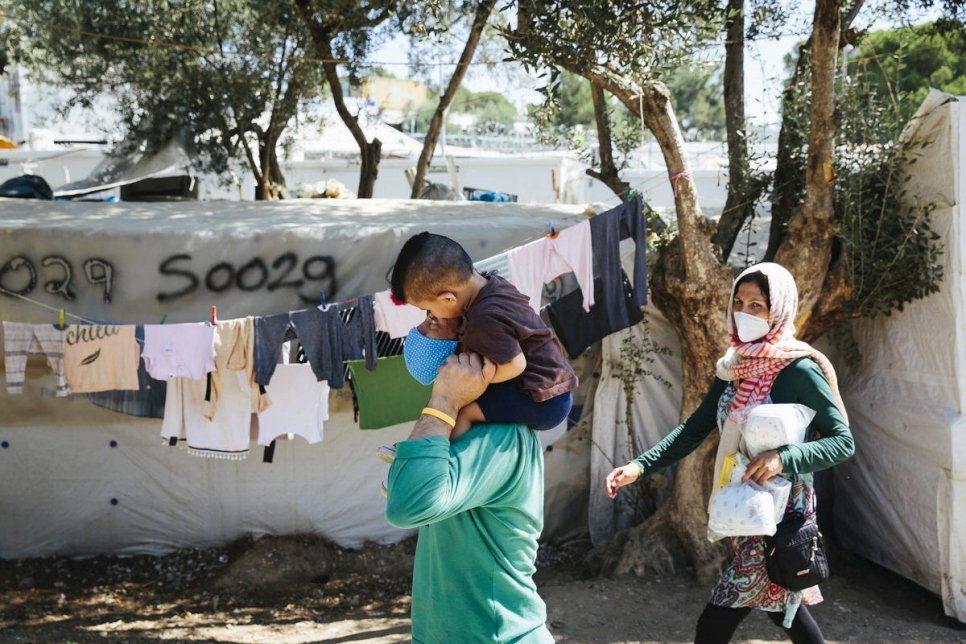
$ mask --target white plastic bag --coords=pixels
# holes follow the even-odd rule
[[[807,429],[816,412],[802,404],[763,404],[755,407],[750,411],[742,429],[745,452],[751,459],[764,451],[776,449],[785,445],[804,442]]]
[[[790,481],[780,476],[774,476],[761,486],[772,496],[775,506],[775,515],[774,515],[776,526],[783,518],[789,498],[792,485]]]
[[[709,535],[734,536],[773,535],[777,529],[775,498],[767,490],[752,481],[740,484],[731,484],[717,491],[711,501],[709,512]]]

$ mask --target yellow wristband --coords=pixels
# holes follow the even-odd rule
[[[455,428],[456,420],[447,414],[431,407],[426,407],[421,410],[421,415],[429,415],[437,418],[448,424],[451,428]]]

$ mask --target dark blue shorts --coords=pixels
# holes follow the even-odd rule
[[[572,406],[572,393],[568,392],[542,402],[535,402],[521,389],[517,383],[512,381],[490,384],[481,396],[476,401],[488,423],[507,424],[524,424],[537,431],[549,430],[560,424],[568,415]]]

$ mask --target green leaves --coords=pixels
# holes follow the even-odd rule
[[[321,95],[324,82],[320,68],[306,48],[309,39],[303,23],[288,2],[255,2],[251,0],[189,0],[175,3],[78,0],[70,3],[51,3],[40,0],[26,0],[10,3],[6,19],[19,29],[15,43],[18,61],[74,93],[65,106],[90,104],[99,96],[111,94],[119,113],[118,121],[127,138],[116,152],[155,151],[177,136],[195,148],[200,169],[223,173],[231,160],[245,157],[244,149],[257,139],[274,146],[302,102]],[[256,165],[252,169],[256,175],[265,170]]]
[[[928,153],[934,141],[901,137],[905,121],[897,103],[883,100],[875,83],[858,72],[849,78],[840,91],[839,104],[842,108],[841,138],[836,150],[836,182],[835,209],[841,218],[837,233],[846,254],[853,295],[850,306],[865,316],[887,315],[893,310],[901,310],[904,304],[937,291],[942,277],[939,237],[931,228],[931,215],[935,207],[927,195],[917,195],[912,189],[912,173],[920,156]]]

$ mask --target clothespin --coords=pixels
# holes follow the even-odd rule
[[[166,312],[165,314],[163,314],[159,323],[163,325],[165,323],[167,316]]]
[[[551,220],[549,223],[550,232],[547,236],[551,238],[555,238],[559,235],[559,231],[556,230],[553,222]]]
[[[58,315],[58,329],[63,330],[65,327],[65,309],[60,307]]]
[[[626,200],[628,202],[632,201],[633,198],[635,193],[634,189],[628,186]]]
[[[211,324],[213,325],[217,324],[217,319],[216,306],[212,304],[211,309]]]
[[[324,291],[320,291],[319,294],[320,303],[320,307],[324,308],[326,305],[326,299]]]

